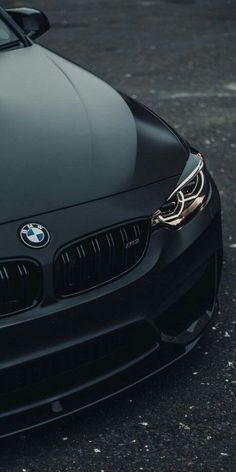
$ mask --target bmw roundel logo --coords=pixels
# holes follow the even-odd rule
[[[24,244],[25,244],[30,247],[35,248],[42,248],[46,246],[49,242],[50,240],[50,235],[47,229],[43,226],[37,223],[31,223],[24,225],[20,230],[20,237]]]

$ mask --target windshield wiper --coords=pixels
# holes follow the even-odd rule
[[[15,41],[11,41],[7,43],[1,44],[0,45],[0,51],[3,50],[12,48],[17,47],[22,45],[22,41],[18,40],[13,40]]]

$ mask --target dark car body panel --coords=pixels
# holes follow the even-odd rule
[[[0,121],[1,145],[0,176],[0,190],[1,202],[0,223],[30,216],[94,200],[142,186],[181,174],[188,157],[188,151],[182,142],[162,120],[139,105],[129,100],[129,106],[121,95],[100,79],[79,67],[36,45],[27,48],[16,50],[1,54],[0,101],[1,110]],[[169,186],[166,196],[171,192]],[[14,75],[17,69],[17,81]]]
[[[53,295],[52,252],[47,254],[43,251],[37,256],[43,268],[45,285],[41,304],[26,312],[1,319],[0,339],[1,347],[0,377],[1,381],[0,437],[49,422],[87,407],[135,384],[176,361],[192,349],[213,320],[217,309],[217,293],[219,284],[222,258],[221,248],[222,244],[220,226],[220,206],[219,197],[212,181],[212,191],[203,210],[177,233],[164,228],[153,232],[146,256],[135,269],[111,283],[75,297],[59,300]],[[69,210],[55,213],[55,222],[60,228],[60,221],[64,221],[63,213]],[[69,238],[73,224],[64,231],[64,239]],[[74,213],[78,208],[71,209]]]
[[[200,156],[163,120],[138,102],[115,90],[89,72],[46,49],[34,44],[25,37],[25,47],[0,52],[0,195],[1,199],[0,228],[0,438],[55,420],[85,408],[135,384],[168,366],[189,352],[201,338],[217,312],[217,298],[222,262],[221,210],[219,193]],[[191,180],[196,169],[202,180],[203,200],[175,227],[153,222],[153,214],[160,209],[179,184]],[[31,223],[42,225],[50,236],[45,247],[30,247],[20,238],[22,229]],[[72,285],[74,274],[82,273],[86,264],[94,269],[86,272],[89,290],[61,292],[61,281]],[[82,260],[66,254],[64,266],[58,266],[64,276],[60,280],[56,267],[59,256],[73,246],[76,252],[84,238],[92,244]],[[124,228],[144,222],[146,243],[142,246],[141,231],[135,239],[126,236]],[[103,254],[109,261],[109,273],[116,275],[99,280],[99,274],[105,265]],[[97,241],[102,232],[111,234],[104,244],[109,252],[103,252]],[[116,254],[122,254],[121,261],[132,261],[120,266],[128,269],[117,274]],[[144,248],[137,259],[129,258],[125,251],[133,247],[135,257],[139,252],[135,243]],[[111,244],[111,235],[115,227],[121,238]],[[35,298],[29,288],[29,278],[36,291]],[[15,278],[7,267],[14,267]],[[26,297],[27,288],[32,297]],[[76,263],[79,270],[73,272]]]

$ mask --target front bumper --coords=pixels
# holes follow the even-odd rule
[[[212,181],[212,188],[205,206],[187,224],[177,231],[162,229],[153,232],[147,253],[142,262],[134,270],[108,285],[72,300],[66,300],[57,307],[53,304],[36,308],[42,312],[44,316],[28,316],[15,323],[15,319],[1,324],[0,337],[2,352],[0,367],[0,438],[54,420],[85,408],[127,388],[163,369],[190,351],[198,341],[215,314],[222,259],[222,244],[219,194]]]

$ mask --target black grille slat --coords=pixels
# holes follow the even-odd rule
[[[126,270],[128,266],[128,250],[126,249],[126,245],[127,245],[129,241],[127,233],[128,232],[124,229],[126,228],[121,228],[120,231],[121,236],[122,240],[122,260],[123,270]]]
[[[41,270],[38,264],[32,261],[26,260],[8,260],[6,261],[0,261],[0,316],[11,314],[30,308],[36,304],[40,299],[42,287],[42,281]]]
[[[76,256],[77,262],[77,271],[76,269],[77,276],[79,279],[80,281],[82,278],[82,259],[81,250],[79,246],[76,246],[75,249]]]
[[[97,286],[105,283],[121,275],[135,266],[142,258],[145,252],[149,238],[150,230],[150,224],[149,220],[142,220],[125,224],[121,226],[108,229],[80,240],[63,249],[57,254],[54,265],[54,269],[55,289],[58,296],[63,297],[71,296],[93,288]]]
[[[99,278],[100,277],[101,259],[101,250],[99,242],[97,238],[95,237],[96,238],[92,239],[92,244],[94,252],[95,263],[95,267],[94,276],[95,280]]]
[[[109,244],[109,256],[110,254],[109,261],[109,277],[112,277],[112,273],[114,272],[114,267],[115,253],[114,255],[115,245],[114,240],[112,235],[110,231],[107,235]]]
[[[27,294],[25,288],[25,283],[27,276],[27,269],[24,264],[19,264],[21,263],[17,264],[17,267],[20,278],[21,294],[21,299],[23,306],[26,302],[27,298]]]

